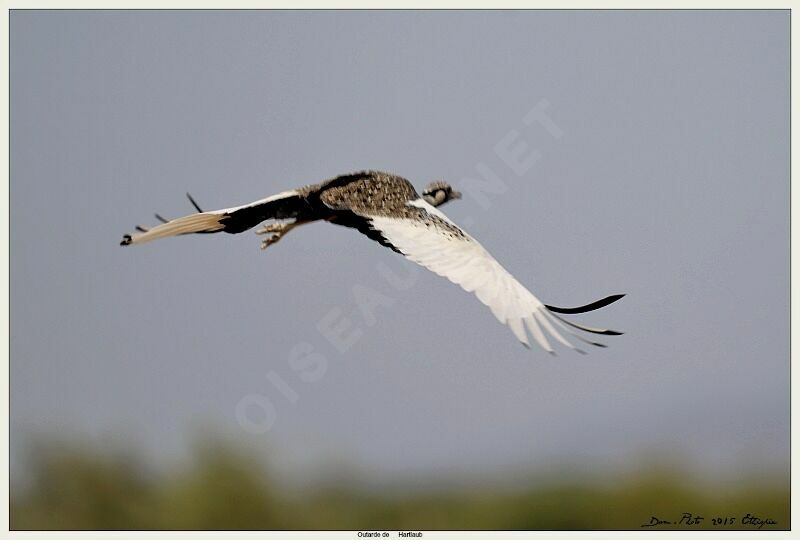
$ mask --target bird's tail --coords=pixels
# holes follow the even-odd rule
[[[199,233],[209,233],[221,231],[225,228],[221,221],[224,216],[224,212],[202,212],[189,215],[169,221],[148,229],[137,227],[141,232],[140,234],[125,234],[120,244],[124,246],[134,244],[139,244],[162,238],[184,234]]]

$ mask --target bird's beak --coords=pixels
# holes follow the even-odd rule
[[[461,199],[462,197],[462,193],[457,191],[451,191],[450,197],[454,199]]]

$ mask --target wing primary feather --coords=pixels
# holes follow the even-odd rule
[[[597,334],[608,335],[621,335],[624,333],[613,330],[607,329],[602,329],[585,326],[574,323],[567,320],[559,316],[554,313],[551,314],[564,323],[578,329],[588,332]]]
[[[549,317],[552,321],[564,331],[580,341],[587,344],[602,348],[607,348],[607,345],[600,342],[597,342],[585,339],[584,337],[571,330],[563,324],[558,320],[554,318],[554,315],[545,311],[544,314]]]
[[[534,318],[532,314],[523,319],[528,329],[531,333],[538,344],[549,353],[555,355],[555,353],[543,333],[541,329]]]
[[[596,310],[606,306],[617,301],[625,296],[625,294],[615,294],[586,305],[572,308],[563,308],[555,306],[546,305],[545,307],[552,312],[564,314],[578,314]]]
[[[158,213],[155,213],[154,215],[156,219],[162,222],[162,223],[166,223],[169,221]]]
[[[139,225],[136,225],[135,228],[137,230],[144,233],[149,231],[148,230],[148,229],[143,227]]]
[[[560,334],[552,325],[545,315],[544,309],[540,308],[534,312],[535,319],[558,341],[563,345],[581,354],[586,354],[586,352],[581,349],[576,347]]]
[[[142,234],[132,235],[124,235],[121,245],[137,244],[161,238],[183,234],[209,232],[213,232],[223,230],[224,226],[220,224],[221,215],[210,213],[195,213],[174,220],[164,224],[158,225],[148,230],[138,227]]]
[[[186,195],[189,200],[191,203],[199,213],[203,213],[203,211],[191,195],[187,191]]]
[[[530,345],[521,319],[517,318],[509,318],[507,322],[512,331],[517,338],[525,347],[530,348]]]

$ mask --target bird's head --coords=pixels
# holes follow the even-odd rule
[[[460,192],[453,190],[449,184],[443,181],[434,181],[427,185],[422,194],[422,198],[431,205],[435,207],[439,206],[453,199],[460,199],[462,195]]]

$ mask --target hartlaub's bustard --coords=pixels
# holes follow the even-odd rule
[[[543,304],[495,260],[479,243],[443,214],[437,207],[462,195],[443,182],[434,182],[427,186],[420,197],[407,179],[384,172],[366,171],[335,177],[322,183],[284,192],[241,206],[204,213],[189,195],[197,213],[169,221],[156,214],[162,224],[149,229],[138,227],[140,234],[124,235],[121,245],[138,244],[165,237],[194,233],[240,233],[266,220],[292,220],[266,225],[255,232],[265,235],[261,249],[273,245],[297,225],[322,220],[356,229],[370,238],[459,285],[468,292],[474,292],[480,301],[489,307],[500,322],[509,326],[519,341],[529,347],[526,328],[541,347],[553,354],[545,332],[567,347],[583,353],[563,336],[563,332],[587,344],[602,347],[606,345],[586,339],[571,329],[575,329],[595,334],[620,335],[615,331],[584,326],[566,320],[558,315],[588,312],[608,305],[625,295],[613,295],[578,308],[560,308]]]

